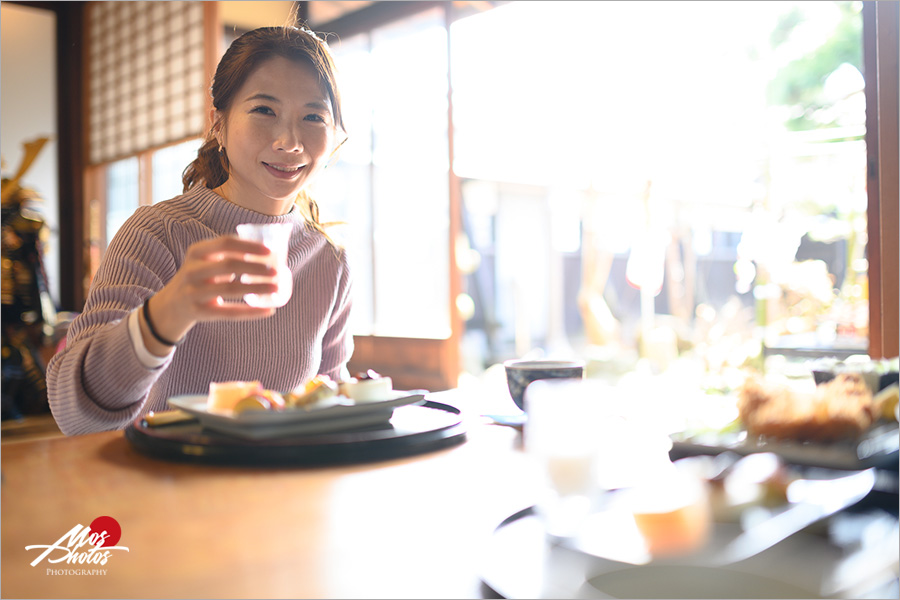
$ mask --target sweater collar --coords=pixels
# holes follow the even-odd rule
[[[213,229],[222,233],[235,233],[237,224],[246,223],[301,223],[303,219],[298,208],[295,204],[289,212],[283,215],[273,216],[253,211],[235,204],[222,197],[206,187],[201,185],[189,191],[187,195],[195,197],[193,199],[202,216],[202,220]]]

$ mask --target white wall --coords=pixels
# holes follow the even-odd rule
[[[3,177],[12,176],[18,168],[23,157],[22,144],[26,141],[49,135],[51,139],[21,181],[22,185],[35,190],[45,201],[38,207],[52,231],[46,257],[46,263],[51,293],[55,303],[59,304],[58,172],[57,165],[56,78],[56,17],[54,12],[4,3],[0,4],[0,150],[4,162]]]

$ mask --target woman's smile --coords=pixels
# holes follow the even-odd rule
[[[291,179],[299,175],[306,165],[300,165],[294,166],[275,163],[268,163],[263,161],[262,163],[270,174],[280,179]]]

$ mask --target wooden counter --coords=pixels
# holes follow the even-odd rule
[[[246,468],[201,466],[160,461],[137,453],[121,432],[4,443],[2,453],[2,597],[29,598],[475,598],[490,593],[479,580],[479,544],[505,517],[533,503],[534,489],[515,429],[478,424],[471,426],[465,444],[420,456],[370,464],[322,468]],[[31,567],[43,550],[25,550],[27,545],[51,545],[78,524],[87,526],[98,516],[112,516],[121,526],[120,551],[112,552],[106,565],[48,563],[50,557]],[[104,574],[82,574],[99,569]]]

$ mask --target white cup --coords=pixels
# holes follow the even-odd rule
[[[270,265],[275,268],[277,272],[276,281],[278,288],[276,292],[271,294],[244,294],[244,300],[248,305],[261,308],[280,307],[285,305],[291,297],[293,286],[293,278],[289,267],[287,263],[289,242],[293,226],[289,223],[267,224],[245,224],[237,225],[237,234],[242,239],[255,241],[263,243],[271,252],[270,257],[259,257],[259,262]],[[241,277],[243,283],[250,283],[269,282],[270,278],[245,275]],[[255,255],[248,255],[248,260],[257,260]]]
[[[524,428],[524,447],[540,478],[537,512],[549,534],[562,537],[569,537],[575,534],[584,518],[590,513],[592,498],[598,487],[598,460],[603,436],[604,410],[604,399],[595,397],[577,380],[540,380],[529,384],[525,391],[525,403],[528,415]]]

